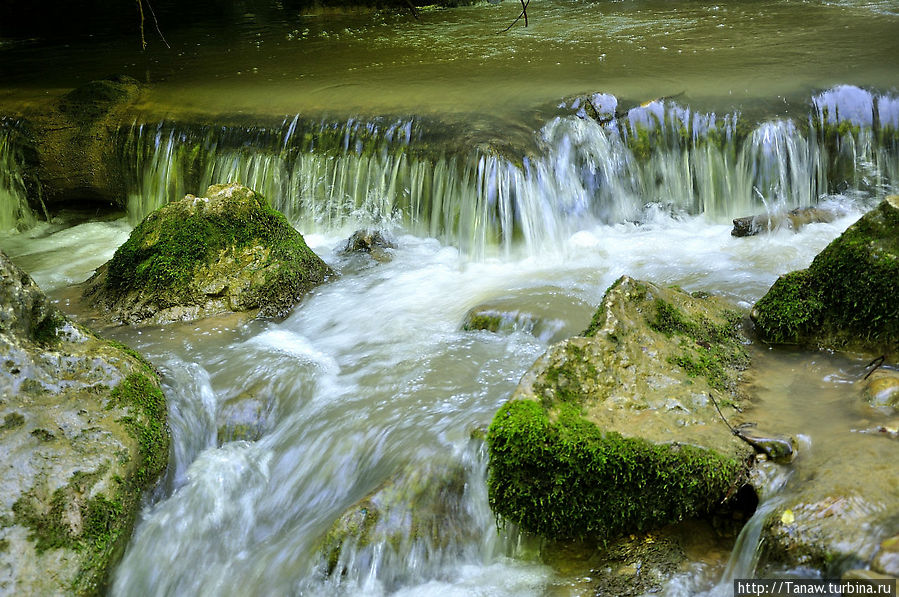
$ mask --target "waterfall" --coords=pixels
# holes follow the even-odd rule
[[[21,230],[29,228],[36,223],[36,217],[28,203],[29,185],[26,172],[25,135],[19,122],[0,118],[0,231]]]
[[[209,184],[237,180],[259,191],[304,232],[341,230],[365,226],[400,227],[415,234],[436,237],[476,257],[520,243],[534,251],[594,224],[641,220],[646,206],[660,206],[676,214],[702,214],[719,221],[764,210],[774,211],[814,205],[829,194],[861,191],[881,197],[899,176],[899,99],[843,85],[813,97],[807,123],[785,118],[758,123],[751,130],[740,113],[700,113],[669,100],[658,100],[616,115],[617,99],[597,93],[589,104],[610,117],[588,118],[581,100],[566,105],[535,134],[539,150],[519,156],[482,146],[470,148],[438,124],[407,119],[311,123],[296,116],[272,127],[190,127],[171,122],[134,126],[123,132],[122,159],[131,176],[128,207],[133,223],[171,199],[203,191]]]

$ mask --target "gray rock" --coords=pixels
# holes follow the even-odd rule
[[[133,351],[113,341],[104,340],[64,317],[44,296],[31,279],[0,252],[0,409],[0,450],[4,454],[0,479],[0,576],[0,593],[36,595],[66,594],[93,595],[101,591],[109,571],[120,556],[129,537],[143,491],[153,485],[167,464],[169,439],[165,403],[154,368]]]
[[[808,224],[832,222],[840,215],[837,211],[818,207],[795,208],[785,213],[773,213],[737,218],[733,220],[732,236],[739,237],[753,236],[781,228],[797,231]]]
[[[355,232],[346,242],[341,252],[343,255],[360,254],[367,254],[377,262],[384,263],[391,261],[393,257],[391,250],[396,248],[396,244],[383,233],[378,230],[362,229]]]

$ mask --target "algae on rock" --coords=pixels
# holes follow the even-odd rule
[[[168,463],[169,441],[165,402],[155,370],[134,352],[98,336],[65,318],[46,298],[31,278],[0,253],[0,353],[5,354],[0,370],[0,442],[4,455],[5,474],[0,479],[0,536],[0,593],[93,595],[102,593],[109,572],[120,556],[131,533],[143,491],[154,485]]]
[[[93,305],[110,311],[112,318],[123,322],[189,320],[225,312],[258,309],[264,315],[284,315],[306,293],[326,279],[333,272],[306,244],[301,236],[280,213],[270,207],[262,197],[239,183],[209,186],[204,197],[187,196],[148,215],[135,229],[129,238],[87,284],[85,295]]]
[[[525,375],[511,400],[498,411],[487,434],[490,453],[489,500],[495,512],[528,530],[552,538],[582,537],[602,540],[710,513],[742,486],[753,450],[730,433],[708,398],[710,391],[719,395],[721,403],[732,406],[745,400],[737,387],[749,360],[741,333],[740,315],[715,297],[699,298],[678,290],[622,277],[609,288],[585,335],[554,344]]]
[[[864,349],[879,352],[892,352],[899,349],[899,256],[899,196],[890,196],[850,227],[815,257],[808,269],[792,272],[780,277],[762,299],[754,306],[751,316],[761,337],[773,343],[787,343],[836,348]]]

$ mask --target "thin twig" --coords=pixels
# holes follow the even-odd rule
[[[864,376],[863,380],[867,380],[870,375],[884,364],[885,360],[885,355],[881,355],[870,362],[865,368],[871,367],[874,363],[878,363]]]
[[[161,39],[168,49],[172,49],[171,48],[160,29],[159,24],[152,6],[149,0],[146,0],[149,9],[153,17],[155,27]]]
[[[522,7],[522,11],[514,21],[507,27],[503,30],[497,33],[504,33],[508,31],[523,17],[525,22],[525,27],[529,26],[528,25],[528,19],[526,11],[529,4],[530,0],[520,0]]]
[[[713,395],[709,392],[709,397],[710,397],[719,415],[723,421],[730,430],[732,434],[745,439],[738,430],[731,426],[729,422],[727,421],[719,407],[719,406]]]
[[[144,23],[145,19],[142,4],[142,0],[137,0],[137,4],[139,9],[140,17],[140,33],[142,49],[146,49],[147,44],[145,39],[144,30]]]

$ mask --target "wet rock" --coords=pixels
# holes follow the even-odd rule
[[[872,563],[872,569],[877,572],[894,577],[899,577],[899,534],[885,540],[880,544],[879,549]]]
[[[191,320],[229,311],[247,311],[257,309],[264,315],[285,315],[303,295],[326,279],[333,272],[305,243],[301,235],[292,228],[283,215],[271,208],[262,197],[239,183],[209,186],[204,197],[189,195],[150,214],[135,229],[129,238],[86,284],[84,295],[91,305],[105,312],[106,318],[125,323],[156,323],[175,320]]]
[[[843,573],[841,580],[866,581],[877,581],[895,579],[895,575],[890,575],[877,572],[872,570],[860,569],[854,569]]]
[[[122,125],[130,123],[129,112],[140,98],[142,87],[135,79],[125,76],[114,76],[107,79],[90,82],[71,91],[63,96],[54,109],[28,112],[27,117],[34,134],[34,148],[39,157],[37,171],[44,198],[48,203],[101,202],[124,207],[126,177],[116,138]]]
[[[169,440],[164,399],[154,369],[135,352],[117,343],[103,339],[68,320],[51,305],[31,279],[0,252],[0,406],[0,450],[3,454],[0,492],[0,593],[30,595],[99,594],[109,571],[120,556],[129,537],[143,491],[153,485],[166,466]]]
[[[252,441],[258,440],[271,428],[274,411],[274,401],[267,396],[261,395],[257,392],[245,392],[223,402],[219,408],[217,419],[218,430],[217,437],[220,445],[226,442],[239,440]]]
[[[345,575],[366,574],[377,557],[382,568],[389,570],[393,561],[398,569],[404,568],[411,552],[422,556],[419,566],[439,565],[444,561],[453,561],[478,536],[479,526],[466,505],[465,495],[468,490],[468,471],[461,463],[431,464],[418,463],[409,465],[344,512],[332,526],[322,541],[321,553],[328,574]]]
[[[895,409],[899,408],[899,371],[888,369],[878,369],[872,373],[867,379],[862,382],[862,394],[864,399],[873,406],[878,407],[883,407]]]
[[[764,434],[756,430],[752,430],[744,428],[738,428],[738,436],[755,449],[758,454],[762,454],[768,459],[777,462],[785,463],[790,461],[796,456],[796,443],[794,439],[785,436]]]
[[[525,375],[510,401],[498,411],[487,434],[490,453],[489,499],[494,511],[528,530],[552,538],[580,537],[609,538],[710,513],[739,488],[754,450],[734,436],[720,418],[708,396],[714,391],[726,414],[745,399],[738,387],[749,361],[741,331],[741,314],[715,297],[697,298],[682,291],[622,277],[607,290],[601,305],[585,333],[552,346]]]
[[[529,333],[544,342],[556,342],[576,333],[583,327],[583,323],[573,328],[564,320],[559,318],[559,312],[567,313],[574,321],[580,318],[587,320],[594,309],[585,303],[578,301],[560,300],[554,290],[539,288],[525,290],[518,294],[496,298],[473,308],[465,315],[461,327],[465,331],[485,331],[504,334],[515,332]]]
[[[852,483],[853,488],[836,485],[826,486],[823,482],[813,479],[799,492],[777,509],[768,520],[763,531],[766,557],[771,561],[784,563],[789,566],[801,566],[820,570],[828,577],[838,576],[847,570],[864,568],[877,551],[879,542],[878,529],[890,524],[890,504],[895,504],[895,497],[871,484],[863,482]],[[839,482],[835,475],[831,480]]]
[[[752,236],[782,228],[797,231],[806,225],[814,223],[825,223],[834,221],[840,214],[834,210],[817,207],[795,208],[785,213],[779,213],[763,214],[733,219],[732,236],[739,237]]]
[[[396,244],[388,238],[379,230],[362,229],[357,231],[348,239],[341,252],[346,255],[357,253],[362,253],[370,255],[374,260],[383,263],[391,261],[393,257],[389,249],[396,249]]]
[[[880,353],[889,353],[899,349],[899,304],[894,298],[899,295],[899,195],[888,198],[854,224],[816,256],[809,268],[781,276],[752,310],[751,316],[761,337],[771,343],[790,343],[823,347],[852,349]]]

